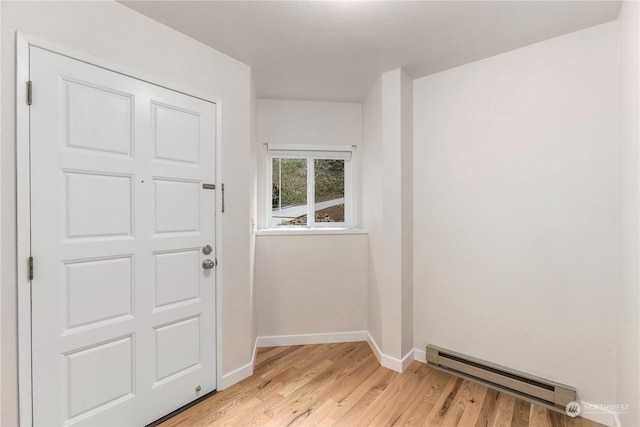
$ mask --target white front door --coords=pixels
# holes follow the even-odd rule
[[[38,48],[30,47],[30,74],[34,96],[30,109],[31,199],[31,253],[34,259],[34,276],[32,282],[32,346],[33,420],[35,425],[145,425],[215,389],[215,270],[203,267],[205,260],[215,261],[215,250],[205,255],[207,245],[214,246],[215,192],[202,186],[215,183],[215,104]]]

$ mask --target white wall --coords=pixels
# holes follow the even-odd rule
[[[338,234],[330,235],[318,234],[314,235],[261,235],[257,237],[256,258],[258,335],[262,345],[287,345],[311,342],[338,342],[344,339],[348,341],[359,336],[359,340],[363,340],[366,323],[367,234]]]
[[[369,91],[363,102],[362,111],[362,129],[364,146],[362,152],[362,191],[363,197],[361,213],[363,226],[369,230],[368,260],[367,329],[371,338],[379,347],[383,346],[383,309],[384,297],[382,290],[381,271],[384,267],[384,253],[383,249],[384,241],[381,232],[383,225],[383,204],[382,189],[383,176],[381,170],[375,166],[383,163],[382,146],[382,78],[379,78]]]
[[[382,342],[378,344],[383,355],[399,360],[403,358],[402,349],[402,254],[401,213],[402,200],[401,149],[402,106],[401,99],[401,80],[402,70],[398,69],[381,74],[382,93],[381,104],[382,108],[381,119],[382,137],[381,156],[379,164],[367,164],[363,167],[368,169],[367,176],[376,173],[380,175],[380,186],[375,191],[382,191],[382,221],[378,229],[371,227],[370,233],[379,235],[380,239],[373,250],[378,255],[370,261],[380,263],[378,289],[382,298]],[[371,148],[366,146],[365,151]]]
[[[228,373],[251,362],[253,339],[251,332],[254,319],[250,281],[250,200],[249,196],[250,158],[250,68],[245,65],[114,2],[6,2],[1,2],[2,60],[1,102],[2,106],[2,127],[0,153],[1,183],[0,203],[1,227],[1,302],[2,418],[0,422],[3,426],[15,425],[17,421],[16,264],[16,224],[14,103],[15,99],[15,30],[20,31],[178,85],[220,99],[219,108],[221,112],[222,180],[226,186],[226,213],[221,217],[222,250],[219,254],[222,292],[222,355],[223,373]]]
[[[412,311],[413,277],[412,264],[413,260],[412,227],[412,131],[411,110],[412,98],[411,79],[403,70],[397,69],[382,74],[365,99],[363,106],[363,161],[362,165],[363,199],[363,225],[370,232],[369,259],[369,314],[368,323],[370,336],[382,365],[400,371],[404,369],[402,360],[410,361],[413,348],[413,316]]]
[[[3,385],[3,372],[2,351],[0,350],[0,423],[2,423],[3,419],[2,409],[4,405],[3,390],[2,383]],[[0,349],[3,347],[3,330],[2,325],[5,323],[0,312]],[[2,33],[1,29],[2,15],[2,9],[0,6],[0,46],[2,46]],[[2,66],[3,62],[2,55],[0,55],[0,82],[2,82]],[[0,102],[0,132],[2,131],[2,102]],[[2,266],[2,245],[0,245],[0,276],[1,278]],[[1,148],[0,151],[0,176],[2,176],[2,163]],[[2,291],[0,288],[0,311],[3,306],[2,303]],[[0,207],[0,228],[2,223],[2,210]],[[1,201],[2,189],[0,185],[0,203]],[[0,134],[0,142],[2,139],[1,132]],[[1,227],[0,229],[0,237],[2,234]]]
[[[254,345],[254,356],[252,362],[255,362],[255,355],[257,339],[257,318],[256,314],[257,310],[256,285],[255,274],[256,224],[257,218],[257,179],[258,169],[257,164],[258,150],[256,142],[257,138],[257,99],[255,89],[254,77],[252,72],[251,87],[251,125],[250,168],[250,225],[251,230],[250,245],[250,265],[251,307],[253,318],[251,333],[251,339]]]
[[[321,102],[260,99],[257,101],[258,113],[258,144],[268,143],[291,144],[309,144],[354,145],[359,146],[361,142],[361,104],[355,103]]]
[[[2,349],[4,341],[4,327],[2,326],[5,322],[2,316],[2,290],[0,285],[0,425],[4,419],[2,412],[4,405],[5,399],[3,395],[4,371],[3,353]],[[0,102],[0,141],[3,141],[2,132],[2,102]],[[2,19],[2,7],[0,7],[0,46],[2,46],[2,33],[1,29]],[[3,257],[2,252],[2,245],[0,245],[0,279],[2,276],[2,261]],[[4,62],[0,53],[0,84],[2,81],[2,63]],[[2,237],[2,208],[0,208],[0,237]],[[2,149],[0,149],[0,178],[2,175]],[[2,187],[0,184],[0,204],[2,201]],[[14,406],[10,401],[7,406],[12,407]],[[13,336],[9,342],[9,346],[13,340]],[[15,389],[11,388],[13,392]]]
[[[279,337],[294,335],[287,343],[299,342],[307,334],[338,334],[366,330],[366,288],[367,266],[366,262],[367,234],[323,234],[281,235],[263,234],[258,236],[256,243],[256,274],[258,335],[263,343],[285,342],[261,339],[265,337]],[[357,171],[361,144],[361,104],[345,103],[270,100],[257,100],[258,197],[259,226],[263,228],[266,224],[265,217],[270,205],[265,167],[267,159],[264,143],[352,145],[357,146],[354,167]]]
[[[414,238],[413,219],[413,101],[413,79],[403,71],[400,76],[401,119],[400,136],[401,140],[400,145],[401,154],[400,163],[401,197],[401,210],[400,214],[401,220],[401,249],[402,253],[401,266],[401,311],[402,315],[401,324],[402,335],[401,344],[401,355],[404,356],[413,350],[414,345],[413,298],[414,278],[413,273],[414,263],[413,242]]]
[[[580,399],[592,403],[614,403],[616,394],[616,372],[617,192],[618,106],[617,25],[614,21],[420,79],[414,81],[414,117],[415,347],[423,351],[426,344],[433,344],[577,387]],[[601,415],[602,421],[611,422],[611,417]]]
[[[619,415],[624,426],[640,426],[640,255],[639,249],[640,227],[640,212],[639,207],[640,185],[640,149],[640,124],[639,120],[640,110],[639,64],[640,50],[640,2],[623,2],[618,21],[619,25],[620,117],[620,141],[619,164],[620,169],[619,208],[619,260],[618,315],[617,380],[617,403],[631,405],[629,413]]]

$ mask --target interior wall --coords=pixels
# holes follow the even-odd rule
[[[368,262],[367,308],[367,331],[372,340],[380,347],[384,347],[383,330],[383,293],[381,275],[381,270],[384,266],[384,241],[380,231],[383,225],[382,173],[377,165],[382,164],[382,80],[380,77],[369,91],[362,104],[362,129],[363,143],[361,172],[362,176],[362,225],[369,231]]]
[[[250,163],[250,70],[247,66],[115,2],[4,2],[0,3],[2,40],[1,52],[2,64],[1,100],[2,108],[2,127],[0,153],[1,181],[0,205],[1,223],[1,293],[2,417],[0,424],[10,426],[18,423],[17,380],[16,234],[15,151],[15,32],[19,31],[93,56],[199,93],[219,99],[222,161],[221,177],[226,186],[226,210],[221,219],[221,250],[218,254],[222,291],[222,364],[223,374],[250,363],[253,345],[251,331],[254,320],[251,304],[252,300],[249,273],[250,224],[249,191]]]
[[[257,180],[258,174],[257,159],[258,153],[257,142],[257,100],[254,77],[252,71],[251,86],[251,132],[250,161],[251,165],[250,169],[251,173],[250,186],[250,227],[251,231],[250,244],[250,269],[251,303],[253,318],[251,335],[251,339],[254,344],[254,352],[255,352],[257,340],[257,303],[256,292],[255,269],[255,261],[256,257],[255,252],[256,245],[257,211]]]
[[[3,419],[2,409],[4,405],[3,392],[3,372],[2,351],[0,350],[0,424],[2,423]],[[2,325],[5,323],[1,313],[0,314],[0,349],[3,347],[3,341],[4,337]],[[2,121],[2,102],[0,102],[0,141],[2,141],[2,128],[3,130]],[[0,85],[2,81],[2,67],[3,61],[2,56],[0,53]],[[0,276],[1,278],[2,266],[2,245],[0,245]],[[0,207],[0,238],[2,235],[2,210]],[[0,178],[2,175],[2,158],[1,154],[2,150],[0,148]],[[0,288],[0,312],[2,307],[2,291]],[[0,26],[2,21],[2,7],[0,7]],[[0,29],[0,49],[2,45],[2,32]],[[1,196],[3,192],[1,184],[0,185],[0,204],[1,202]]]
[[[403,357],[411,352],[414,346],[413,297],[413,289],[414,285],[413,274],[414,263],[413,242],[414,238],[413,223],[413,173],[414,169],[413,158],[413,79],[403,70],[400,77],[401,103],[401,157],[400,162],[401,184],[401,248],[402,252],[401,267],[401,292],[402,334],[401,353]]]
[[[366,330],[367,235],[357,232],[353,234],[329,234],[327,230],[319,234],[309,234],[304,231],[280,234],[276,232],[259,232],[256,243],[256,272],[258,337],[306,336],[316,334],[338,334]],[[264,143],[323,145],[356,145],[356,155],[353,167],[357,170],[361,144],[361,104],[273,100],[257,100],[258,194],[259,227],[265,228],[267,211],[270,207],[266,170],[267,155]]]
[[[429,343],[577,387],[581,401],[605,404],[616,400],[616,340],[617,224],[617,170],[618,110],[617,23],[612,22],[543,42],[413,81],[414,85],[414,201],[415,345],[421,351]],[[610,414],[585,415],[611,423]]]
[[[640,120],[640,90],[639,83],[640,69],[639,65],[640,51],[640,2],[624,1],[618,18],[619,28],[620,128],[619,177],[619,268],[618,302],[617,393],[616,403],[629,406],[629,413],[620,413],[622,424],[627,426],[640,425],[640,254],[639,250],[640,232],[640,211],[639,207],[640,185]]]
[[[323,234],[299,235],[261,235],[257,237],[256,258],[258,335],[260,340],[270,337],[266,345],[285,345],[322,342],[330,342],[349,341],[356,337],[360,340],[364,339],[363,333],[366,329],[366,265],[367,234]]]
[[[381,262],[379,288],[381,292],[382,312],[382,326],[383,342],[380,346],[382,354],[398,360],[403,358],[402,349],[402,233],[402,219],[401,214],[402,198],[401,147],[402,115],[401,83],[402,69],[398,69],[381,74],[382,91],[381,100],[382,111],[381,120],[382,134],[380,163],[376,164],[367,164],[370,173],[380,174],[380,187],[376,190],[382,192],[382,221],[379,228],[369,231],[379,233],[381,240],[377,249],[379,258],[373,262]],[[385,366],[384,359],[381,363]]]
[[[369,248],[369,334],[382,365],[401,372],[413,351],[413,312],[412,307],[413,279],[412,206],[413,202],[412,185],[412,80],[401,68],[383,74],[370,90],[363,104],[363,138],[364,142],[362,172],[363,192],[363,226],[369,230],[370,241]]]

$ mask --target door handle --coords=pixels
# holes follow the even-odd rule
[[[203,269],[212,269],[214,268],[216,263],[213,260],[209,259],[205,259],[202,263],[202,264]]]

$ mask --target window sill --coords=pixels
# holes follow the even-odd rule
[[[368,229],[348,228],[328,228],[297,228],[267,229],[257,230],[255,235],[262,236],[272,236],[295,235],[339,235],[362,234],[368,234]]]

